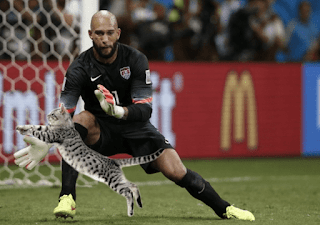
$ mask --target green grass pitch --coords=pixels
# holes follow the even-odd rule
[[[95,225],[99,224],[150,225],[186,225],[229,224],[290,225],[320,225],[320,158],[267,158],[263,159],[234,159],[212,160],[184,160],[185,165],[192,170],[196,171],[209,181],[221,197],[238,207],[250,210],[256,216],[256,221],[220,220],[211,209],[193,198],[183,189],[166,180],[161,174],[148,175],[138,166],[123,169],[129,180],[138,184],[141,192],[144,207],[140,209],[135,204],[135,214],[131,218],[126,215],[126,202],[124,198],[115,193],[108,187],[101,183],[89,188],[81,187],[77,188],[77,213],[74,219],[56,219],[52,212],[58,203],[57,198],[61,188],[40,187],[36,188],[0,189],[0,224],[5,225],[44,224],[42,225],[63,224]]]

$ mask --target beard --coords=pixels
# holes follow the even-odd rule
[[[93,46],[94,48],[97,52],[99,56],[105,59],[107,59],[111,58],[114,54],[117,48],[117,46],[118,42],[116,42],[113,44],[111,52],[108,54],[106,54],[102,53],[102,52],[101,48],[96,45],[94,41],[93,43]]]

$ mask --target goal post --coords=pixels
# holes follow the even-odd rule
[[[80,30],[80,42],[81,40],[80,51],[82,52],[86,50],[92,46],[92,42],[88,35],[88,31],[90,28],[91,17],[99,10],[99,0],[94,0],[96,1],[82,1],[82,10],[83,14],[81,22],[81,27],[84,28]]]
[[[0,188],[37,186],[46,185],[61,185],[61,171],[60,166],[61,156],[56,148],[52,148],[42,162],[30,171],[14,164],[13,154],[26,146],[23,140],[23,136],[18,134],[15,130],[16,125],[31,124],[47,124],[46,115],[53,109],[57,107],[62,85],[67,68],[78,54],[92,46],[92,42],[88,36],[88,32],[92,15],[99,9],[99,0],[84,1],[78,0],[66,0],[64,6],[59,5],[59,1],[54,0],[40,1],[12,0],[0,0],[0,7],[0,123],[1,127],[0,134]],[[91,185],[96,182],[80,174],[77,185]],[[83,104],[79,101],[77,112],[83,110]]]

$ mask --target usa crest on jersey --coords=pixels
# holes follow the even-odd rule
[[[120,74],[124,79],[128,80],[130,78],[131,74],[130,67],[124,67],[120,69]]]

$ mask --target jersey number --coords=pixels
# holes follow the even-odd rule
[[[117,95],[117,91],[112,91],[113,96],[114,94],[115,100],[117,105],[120,105],[118,93]]]

